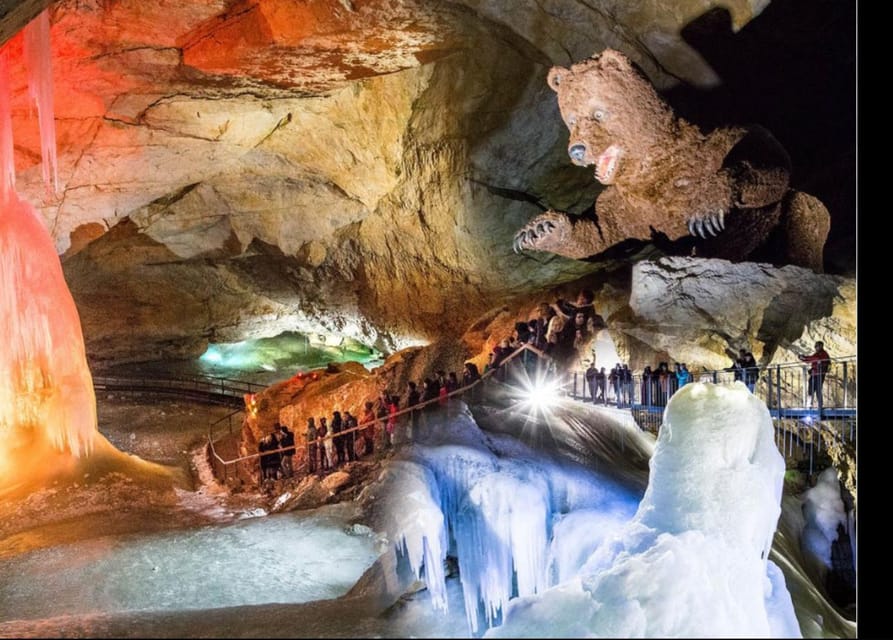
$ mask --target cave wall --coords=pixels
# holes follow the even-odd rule
[[[718,70],[686,39],[684,29],[717,6],[712,2],[570,2],[323,0],[248,0],[199,3],[61,0],[51,5],[60,190],[47,196],[40,177],[39,138],[26,93],[19,38],[9,40],[18,190],[41,210],[54,237],[82,317],[90,359],[121,361],[197,355],[209,340],[232,341],[292,330],[341,332],[388,351],[462,332],[483,313],[588,275],[595,279],[617,266],[574,261],[547,254],[513,254],[512,233],[546,206],[581,213],[598,193],[590,171],[572,166],[566,155],[567,134],[544,78],[551,64],[568,64],[610,45],[628,53],[662,90],[687,85],[703,92],[722,85],[731,70]],[[728,5],[729,28],[742,35],[774,8],[762,0]],[[822,10],[836,16],[841,2],[825,1]]]

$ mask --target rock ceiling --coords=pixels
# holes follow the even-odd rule
[[[794,181],[825,200],[832,212],[829,270],[848,271],[854,264],[855,94],[854,8],[842,0],[798,1],[736,0],[717,12],[712,1],[437,0],[63,0],[50,4],[60,189],[47,195],[41,182],[38,127],[27,97],[19,36],[9,41],[18,190],[40,209],[50,227],[84,323],[88,351],[98,360],[133,360],[199,353],[208,342],[278,334],[283,329],[339,331],[389,350],[461,330],[490,308],[618,265],[571,261],[545,254],[513,254],[511,234],[546,206],[579,213],[596,194],[590,171],[572,166],[566,155],[567,135],[544,79],[550,65],[570,63],[612,46],[632,56],[688,119],[710,126],[723,119],[751,118],[772,128],[803,168]],[[0,4],[5,37],[45,2]]]

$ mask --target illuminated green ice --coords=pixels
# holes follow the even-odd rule
[[[307,335],[294,332],[285,332],[277,336],[230,343],[211,344],[199,359],[202,369],[222,373],[231,371],[242,372],[281,372],[285,378],[297,372],[321,368],[332,362],[356,361],[366,365],[380,362],[382,353],[351,338],[330,335]]]

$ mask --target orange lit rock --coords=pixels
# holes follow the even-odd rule
[[[288,0],[243,0],[226,11],[196,26],[180,38],[184,63],[206,72],[257,78],[282,86],[319,87],[327,83],[378,75],[417,65],[420,58],[428,57],[451,40],[449,24],[439,17],[435,9],[423,2],[409,2],[398,5],[380,0],[345,2],[341,0],[311,0],[307,3]]]

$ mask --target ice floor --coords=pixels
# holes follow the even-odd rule
[[[86,541],[40,549],[0,561],[0,620],[47,618],[55,616],[161,610],[196,610],[241,605],[305,602],[342,596],[378,556],[381,548],[368,528],[351,529],[344,509],[328,507],[309,513],[286,513],[246,519],[228,525],[210,525],[195,529],[93,538]]]

